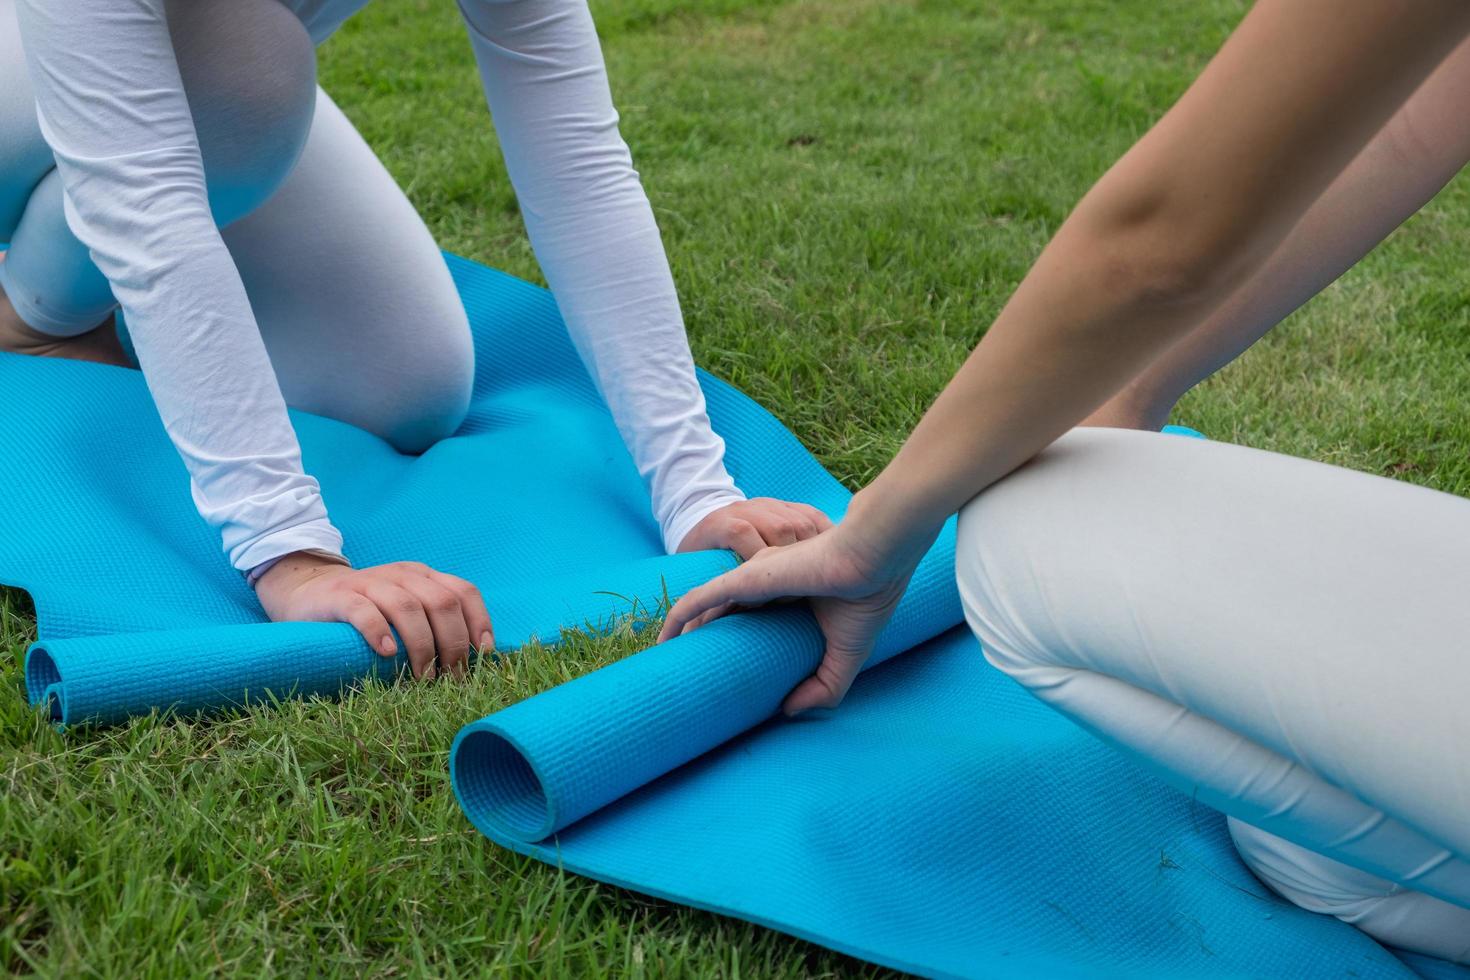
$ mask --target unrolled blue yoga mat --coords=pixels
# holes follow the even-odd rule
[[[1416,970],[1466,978],[1470,972],[1394,956],[1346,925],[1300,911],[1268,895],[1234,857],[1220,816],[1158,783],[992,671],[959,623],[949,530],[921,570],[874,661],[839,712],[790,722],[771,718],[784,692],[817,663],[821,639],[807,612],[793,606],[731,618],[467,725],[450,753],[455,788],[471,821],[498,843],[604,881],[752,920],[879,963],[932,975],[1406,977]],[[270,696],[335,692],[367,675],[390,676],[397,664],[377,658],[348,626],[264,623],[250,591],[220,557],[216,536],[194,513],[185,478],[136,371],[0,355],[0,456],[13,465],[0,512],[0,581],[29,590],[38,608],[40,639],[27,656],[28,693],[60,723],[108,722],[156,709],[212,709]],[[734,565],[728,553],[663,557],[642,486],[546,292],[461,259],[449,260],[475,329],[478,370],[473,411],[460,433],[417,458],[399,456],[376,438],[331,420],[296,414],[304,454],[359,565],[412,558],[473,579],[489,597],[502,647],[655,609],[661,600]],[[726,385],[704,376],[712,421],[728,443],[731,471],[746,493],[806,500],[840,516],[848,495],[768,413]]]

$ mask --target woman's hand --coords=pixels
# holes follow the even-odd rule
[[[791,544],[814,537],[833,527],[831,520],[819,510],[806,504],[789,502],[771,498],[755,498],[730,504],[708,514],[679,542],[678,552],[723,549],[734,551],[744,560],[750,559],[767,547]]]
[[[404,644],[415,677],[426,680],[442,674],[463,677],[472,647],[482,652],[494,647],[491,619],[478,589],[467,581],[414,562],[400,562],[356,570],[312,554],[298,552],[281,559],[261,576],[255,586],[260,603],[273,621],[349,622],[382,657],[395,656],[399,650],[389,624]]]
[[[785,597],[811,597],[811,607],[826,639],[826,652],[815,674],[798,685],[783,702],[782,711],[791,716],[813,707],[834,707],[841,701],[873,649],[876,637],[891,617],[917,562],[884,553],[864,540],[862,530],[850,520],[819,536],[790,545],[765,548],[745,564],[685,594],[670,610],[658,642],[684,634],[739,607],[755,606]]]

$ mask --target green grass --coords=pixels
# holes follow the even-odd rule
[[[876,472],[984,329],[1072,202],[1185,86],[1244,10],[1235,0],[1178,5],[1092,0],[908,0],[598,0],[596,7],[625,128],[664,229],[699,362],[763,400],[849,485]],[[375,687],[338,702],[293,703],[210,721],[143,719],[115,730],[58,735],[22,705],[19,661],[34,628],[24,597],[10,592],[0,605],[5,693],[0,698],[0,970],[75,975],[530,973],[756,977],[879,972],[778,934],[567,877],[492,846],[469,827],[448,791],[444,751],[463,722],[636,650],[649,638],[628,633],[522,653],[460,685]],[[1460,179],[1365,262],[1250,354],[1184,400],[1177,417],[1216,436],[1464,493],[1470,490],[1470,420],[1463,408],[1470,348],[1470,183]],[[412,196],[446,247],[532,279],[537,278],[453,5],[442,0],[379,0],[323,49],[322,78]]]

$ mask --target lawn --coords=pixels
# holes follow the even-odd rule
[[[1092,0],[597,0],[595,7],[627,136],[664,231],[698,361],[765,403],[852,487],[876,473],[986,326],[1074,200],[1181,91],[1242,14],[1244,3],[1222,0],[1180,5]],[[0,597],[0,971],[99,976],[497,974],[777,977],[881,972],[776,933],[569,877],[490,845],[467,824],[448,787],[445,750],[461,724],[638,649],[652,638],[630,632],[524,652],[457,684],[371,688],[336,702],[293,703],[212,720],[143,719],[116,729],[59,735],[23,705],[20,661],[35,628],[24,595]],[[1470,183],[1460,179],[1358,268],[1251,353],[1185,399],[1176,418],[1217,438],[1328,461],[1460,493],[1470,492],[1470,417],[1463,409],[1470,338]],[[501,162],[455,7],[449,0],[378,0],[322,49],[322,80],[404,185],[445,247],[526,277],[539,278]]]

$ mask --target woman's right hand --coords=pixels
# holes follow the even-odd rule
[[[686,593],[670,610],[658,640],[663,643],[734,611],[785,598],[809,597],[813,613],[825,637],[826,647],[817,671],[794,688],[783,701],[782,712],[792,716],[812,708],[833,708],[842,700],[874,648],[879,633],[892,616],[919,558],[934,535],[918,536],[911,549],[879,548],[866,539],[861,519],[850,515],[847,521],[814,537],[786,546],[767,547],[735,569]]]
[[[380,656],[393,657],[399,649],[393,630],[403,642],[415,677],[426,680],[445,673],[462,678],[472,648],[485,653],[495,645],[491,620],[479,590],[469,582],[415,562],[399,562],[357,570],[312,553],[294,553],[281,559],[258,579],[254,588],[263,607],[273,621],[347,622],[356,628]]]

